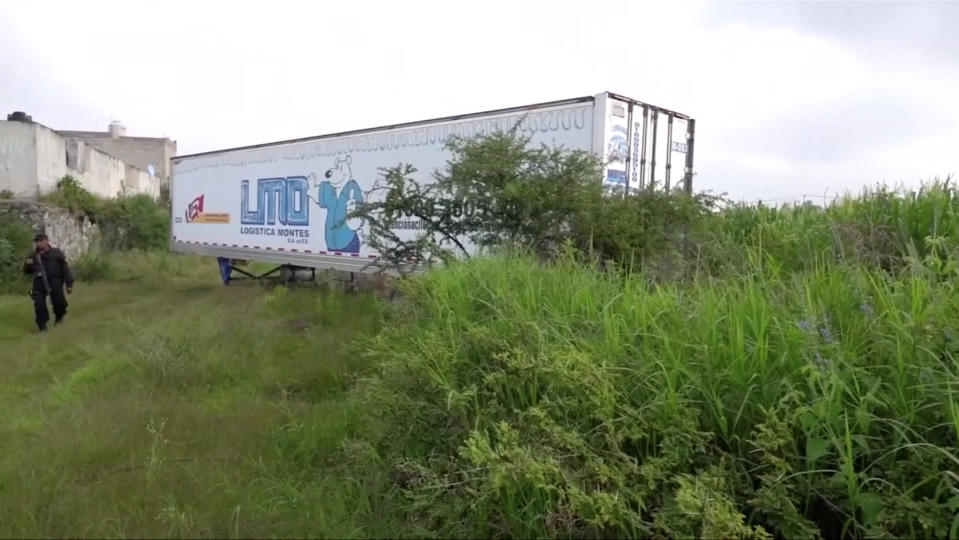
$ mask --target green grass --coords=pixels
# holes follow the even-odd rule
[[[4,374],[0,392],[0,537],[142,537],[365,536],[381,530],[372,505],[362,505],[368,491],[331,459],[357,413],[343,396],[354,374],[364,369],[364,359],[345,350],[352,340],[378,328],[381,309],[371,297],[342,295],[307,287],[287,291],[240,283],[223,288],[211,260],[139,254],[117,257],[112,265],[114,281],[77,285],[66,324],[41,337],[34,332],[30,299],[25,295],[0,296],[0,344]]]

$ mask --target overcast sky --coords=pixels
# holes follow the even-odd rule
[[[750,201],[830,195],[880,182],[912,184],[959,170],[959,3],[737,3],[487,0],[480,2],[423,1],[259,2],[255,3],[165,0],[161,2],[0,0],[0,113],[22,110],[54,129],[104,130],[112,118],[122,120],[130,135],[167,136],[176,140],[181,154],[579,96],[608,90],[688,114],[697,119],[696,186]]]

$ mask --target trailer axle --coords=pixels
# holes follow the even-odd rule
[[[269,278],[278,273],[285,273],[283,281],[288,282],[296,281],[297,271],[310,271],[309,281],[315,281],[315,269],[287,264],[281,265],[261,274],[252,273],[245,270],[234,265],[232,259],[222,257],[218,257],[217,261],[221,276],[224,285],[229,285],[231,281],[244,279],[257,280],[261,280]],[[234,272],[242,275],[244,277],[233,277]]]

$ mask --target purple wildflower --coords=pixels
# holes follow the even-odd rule
[[[820,328],[820,333],[823,339],[827,344],[832,343],[832,336],[828,328],[824,326]]]
[[[813,362],[820,371],[825,372],[829,366],[831,362],[827,359],[823,358],[817,350],[815,357],[814,362]]]

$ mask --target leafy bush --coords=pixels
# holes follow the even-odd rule
[[[170,184],[162,184],[160,187],[159,204],[168,208],[170,208],[172,204]]]
[[[77,180],[68,174],[58,181],[56,190],[41,196],[40,201],[67,209],[79,216],[88,218],[95,222],[102,204],[94,195],[81,186]]]
[[[445,169],[434,174],[432,182],[422,183],[415,179],[416,168],[402,164],[383,171],[382,181],[375,190],[380,198],[359,208],[353,215],[364,218],[368,226],[367,242],[393,267],[404,268],[411,260],[426,266],[466,256],[470,243],[486,251],[498,248],[521,246],[541,258],[554,258],[566,244],[581,254],[603,262],[611,261],[627,268],[685,253],[691,236],[705,232],[706,220],[716,209],[722,198],[703,193],[692,197],[680,192],[668,193],[645,191],[625,194],[603,189],[600,161],[591,153],[547,146],[531,147],[530,138],[511,131],[448,140],[447,147],[452,155]],[[402,239],[393,230],[401,220],[417,220],[422,232],[412,240]]]
[[[641,191],[625,196],[605,196],[588,215],[592,221],[579,232],[579,248],[595,257],[615,262],[627,269],[643,269],[656,272],[658,277],[676,279],[694,271],[697,241],[709,233],[720,198],[705,192],[691,197],[681,192]]]
[[[3,189],[5,190],[0,190],[0,200],[6,200],[13,199],[14,197],[14,193],[7,189]]]
[[[75,263],[72,265],[75,279],[82,282],[109,281],[117,278],[118,270],[110,255],[99,253],[86,253],[77,259]]]
[[[520,244],[543,254],[557,251],[565,239],[584,227],[589,214],[598,204],[602,196],[599,162],[592,154],[579,151],[566,151],[561,148],[531,147],[529,138],[509,132],[466,138],[451,138],[446,145],[452,156],[445,171],[436,172],[432,182],[420,183],[414,178],[415,168],[402,164],[384,171],[382,183],[374,190],[381,195],[380,200],[363,205],[354,215],[364,218],[368,226],[368,243],[382,254],[382,258],[401,268],[411,259],[426,265],[468,255],[469,247],[464,241],[486,248],[507,244]],[[393,231],[399,220],[418,220],[422,233],[414,240],[403,240]]]
[[[137,195],[126,197],[119,197],[106,202],[101,211],[99,220],[106,245],[110,248],[123,250],[136,248],[145,250],[166,249],[169,237],[170,218],[168,210],[146,195]]]
[[[45,202],[66,208],[78,216],[87,218],[98,225],[103,235],[103,247],[108,250],[143,249],[166,249],[170,225],[169,208],[155,201],[147,195],[122,196],[107,200],[100,200],[80,185],[73,177],[65,176],[57,185],[56,190],[41,198]]]
[[[24,257],[30,252],[33,231],[27,224],[12,216],[0,216],[0,290],[7,292],[15,291],[27,282],[21,271]]]
[[[0,287],[5,289],[8,284],[16,279],[18,272],[16,272],[19,258],[17,253],[10,241],[3,237],[0,237]]]

